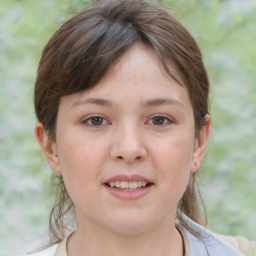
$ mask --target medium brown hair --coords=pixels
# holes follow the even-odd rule
[[[180,86],[185,85],[188,91],[192,104],[197,136],[205,121],[205,116],[208,112],[208,105],[209,83],[207,75],[202,59],[201,53],[194,39],[186,29],[168,13],[159,7],[137,0],[117,0],[99,4],[78,14],[63,24],[53,35],[45,47],[39,64],[34,94],[35,111],[38,119],[43,125],[51,140],[55,142],[55,130],[59,104],[61,97],[90,89],[97,85],[115,63],[136,43],[141,43],[153,49],[159,62],[159,66],[172,78],[179,82]],[[60,242],[64,237],[67,226],[66,217],[72,210],[74,206],[66,190],[62,177],[55,176],[54,179],[57,183],[58,192],[56,202],[51,212],[49,225],[50,231],[51,244]],[[199,235],[191,229],[183,218],[184,214],[199,224],[205,225],[205,220],[201,212],[203,204],[197,186],[194,173],[192,174],[185,192],[178,205],[177,217],[184,227],[194,234]],[[170,70],[170,63],[174,64],[182,81]]]

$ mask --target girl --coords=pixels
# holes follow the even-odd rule
[[[141,1],[131,0],[109,1],[82,12],[67,21],[52,37],[44,49],[39,66],[35,87],[35,108],[38,121],[35,128],[35,135],[58,182],[59,193],[50,217],[50,243],[48,248],[32,255],[79,256],[124,256],[128,255],[147,256],[229,255],[237,256],[242,254],[207,230],[205,218],[201,211],[203,207],[196,185],[196,174],[201,164],[209,134],[211,121],[208,109],[209,82],[200,51],[195,41],[185,28],[164,10]]]

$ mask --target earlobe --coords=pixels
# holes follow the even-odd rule
[[[35,131],[35,136],[41,148],[50,167],[55,174],[59,176],[62,174],[59,165],[59,159],[58,157],[56,143],[52,141],[49,137],[42,124],[43,123],[37,122],[35,128],[34,133]]]
[[[191,164],[191,172],[193,173],[197,171],[197,170],[200,166],[202,162],[203,157],[205,152],[207,143],[210,133],[211,124],[211,120],[210,115],[207,114],[205,117],[205,123],[206,123],[201,129],[198,138],[196,139],[193,157]]]

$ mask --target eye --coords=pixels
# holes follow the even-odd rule
[[[109,122],[104,118],[100,116],[92,116],[82,121],[82,123],[87,125],[90,126],[101,126],[109,124]]]
[[[164,116],[154,116],[156,117],[152,117],[148,122],[149,124],[157,126],[162,126],[167,125],[171,123],[173,123],[173,121],[171,119]]]

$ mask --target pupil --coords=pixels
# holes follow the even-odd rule
[[[92,124],[95,125],[101,125],[103,121],[103,118],[99,117],[93,117],[92,120]]]
[[[164,123],[164,118],[162,117],[156,117],[153,119],[153,123],[156,125],[160,125]]]

